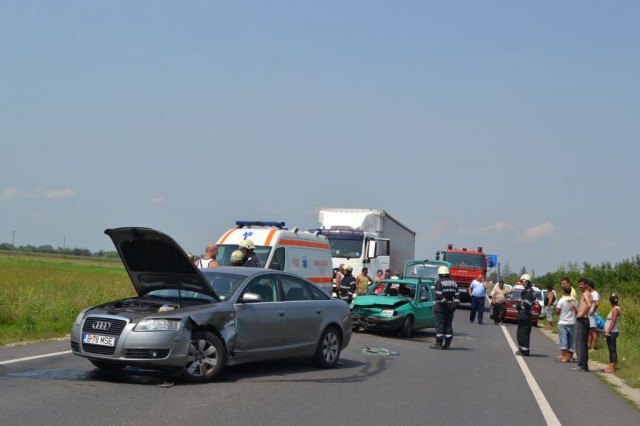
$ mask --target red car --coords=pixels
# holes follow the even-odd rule
[[[506,308],[505,321],[508,320],[517,321],[518,309],[521,303],[521,289],[514,289],[511,293],[506,296]],[[541,307],[537,300],[538,300],[538,293],[541,291],[534,291],[536,297],[536,301],[532,308],[533,322],[533,326],[537,327],[540,314],[541,310]]]

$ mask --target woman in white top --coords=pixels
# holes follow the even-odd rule
[[[615,373],[617,361],[617,355],[616,342],[619,332],[618,325],[621,315],[621,311],[618,305],[618,297],[616,294],[612,294],[609,298],[612,308],[607,317],[604,329],[604,336],[606,340],[610,356],[609,367],[604,369],[604,373]]]

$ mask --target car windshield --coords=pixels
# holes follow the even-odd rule
[[[246,278],[246,275],[239,275],[224,273],[220,273],[213,270],[201,271],[205,277],[209,282],[220,299],[221,300],[227,300],[232,297]]]
[[[238,244],[232,244],[228,245],[218,245],[218,255],[216,256],[216,260],[220,266],[232,266],[231,261],[231,255],[234,251],[238,249]],[[265,267],[268,258],[272,247],[266,246],[255,246],[255,252],[259,260],[262,267]]]
[[[509,299],[521,299],[521,290],[513,290],[512,293],[508,294],[507,297]]]
[[[454,252],[445,252],[443,256],[443,260],[450,262],[454,267],[464,267],[469,268],[480,269],[484,270],[486,266],[485,261],[485,255],[481,254],[462,253]]]
[[[175,300],[176,299],[184,300],[188,300],[192,299],[201,303],[205,301],[208,302],[212,302],[217,301],[209,295],[200,292],[178,289],[160,289],[151,291],[145,294],[145,297],[150,296],[156,298]]]
[[[416,283],[404,283],[381,281],[376,284],[371,286],[369,293],[370,295],[391,296],[403,296],[413,298],[415,294],[416,288]]]
[[[437,280],[438,278],[437,271],[440,265],[436,265],[425,263],[409,263],[406,267],[404,277],[414,277],[431,278]]]

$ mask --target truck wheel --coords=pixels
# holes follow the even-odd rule
[[[410,338],[411,336],[413,325],[413,319],[410,315],[404,319],[404,320],[401,327],[400,333],[402,338]]]

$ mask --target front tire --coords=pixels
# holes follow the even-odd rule
[[[412,333],[413,323],[413,318],[410,316],[405,318],[402,324],[400,332],[402,338],[410,338]]]
[[[207,331],[197,331],[193,333],[189,348],[188,359],[183,370],[183,375],[187,381],[198,383],[212,381],[216,379],[222,371],[226,362],[226,349],[221,339],[214,333]]]
[[[325,329],[320,338],[314,357],[314,363],[318,366],[326,369],[334,367],[338,361],[340,355],[341,345],[340,335],[335,327],[331,326]]]

